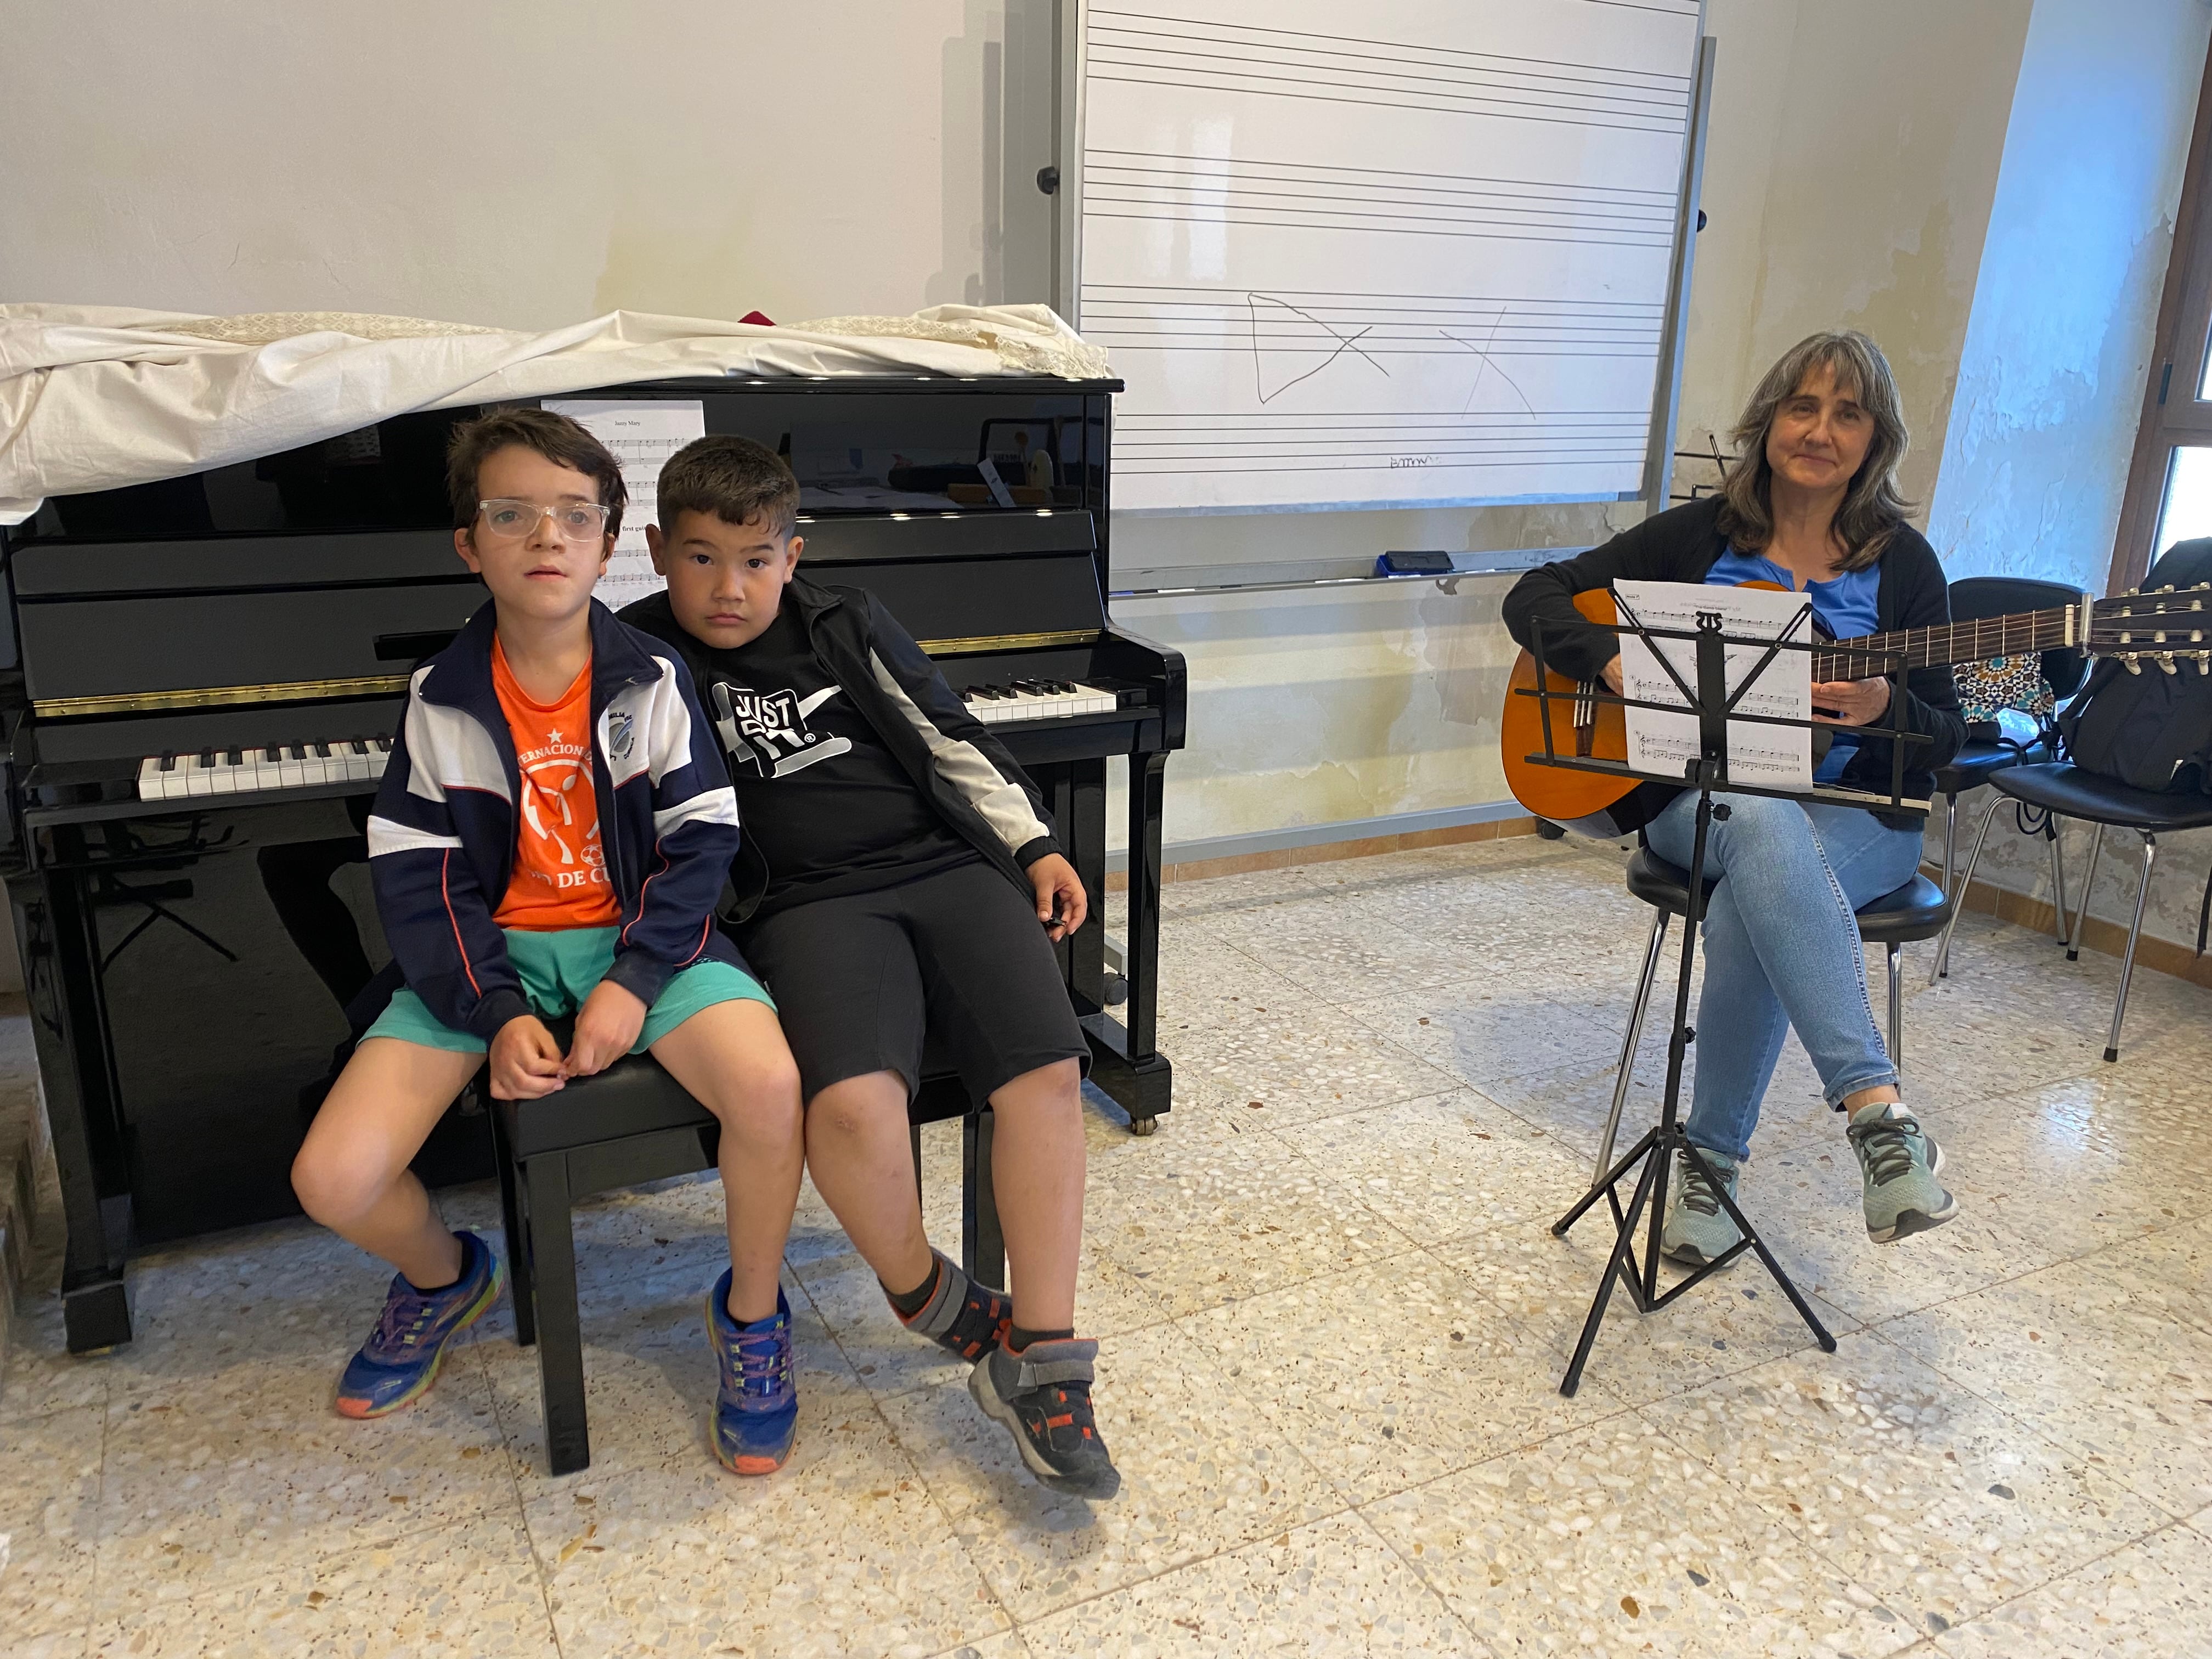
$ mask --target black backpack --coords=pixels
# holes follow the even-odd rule
[[[2212,793],[2212,675],[2202,672],[2200,659],[2178,660],[2172,673],[2149,661],[2136,663],[2109,658],[2098,662],[2079,698],[2057,717],[2069,759],[2084,769],[2149,792]],[[2178,543],[2154,562],[2142,587],[2147,592],[2163,588],[2188,589],[2212,580],[2212,537]],[[2212,636],[2212,608],[2203,618],[2206,633]]]

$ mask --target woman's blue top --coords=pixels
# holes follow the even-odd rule
[[[1815,620],[1832,639],[1847,641],[1879,632],[1877,601],[1880,573],[1878,565],[1843,574],[1828,581],[1810,581],[1802,590],[1808,596]],[[1765,581],[1796,592],[1796,574],[1765,556],[1730,546],[1710,569],[1705,579],[1706,585],[1738,586],[1752,581]],[[1829,782],[1838,777],[1858,748],[1859,739],[1847,728],[1837,728],[1827,753],[1813,774],[1815,782]]]

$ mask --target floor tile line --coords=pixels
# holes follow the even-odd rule
[[[520,1468],[522,1456],[515,1443],[500,1401],[500,1393],[485,1370],[485,1390],[494,1422],[506,1454],[509,1480],[516,1501],[516,1516],[523,1547],[544,1608],[547,1629],[556,1655],[565,1656],[566,1651],[551,1603],[550,1583],[544,1565],[533,1542],[527,1515],[527,1501],[523,1495]],[[509,1306],[512,1310],[512,1291],[510,1287]]]
[[[1185,1322],[1214,1315],[1233,1307],[1240,1307],[1298,1290],[1309,1289],[1331,1279],[1353,1277],[1415,1255],[1434,1257],[1426,1247],[1416,1241],[1402,1249],[1372,1257],[1350,1266],[1333,1267],[1297,1279],[1278,1284],[1250,1295],[1230,1298],[1204,1309],[1194,1310],[1174,1316],[1171,1322],[1180,1326]],[[1184,1332],[1188,1338],[1210,1353],[1216,1352],[1194,1332]]]
[[[881,1395],[867,1387],[839,1333],[822,1312],[811,1292],[799,1283],[800,1292],[867,1401],[868,1407],[884,1431],[885,1437],[909,1471],[916,1487],[924,1493],[945,1525],[946,1536],[957,1548],[1000,1613],[1012,1626],[1013,1613],[980,1561],[975,1558],[942,1496],[908,1448],[884,1407],[884,1400],[921,1391],[921,1387],[945,1387],[948,1384],[927,1384],[894,1395]]]
[[[1830,1555],[1820,1539],[1808,1529],[1802,1517],[1778,1511],[1753,1494],[1731,1481],[1729,1486],[1798,1540],[1802,1546],[1826,1563],[1839,1577],[1860,1589],[1903,1620],[1904,1613],[1873,1585],[1868,1584]],[[2047,1589],[2113,1553],[2133,1547],[2177,1523],[2170,1521],[2127,1539],[2063,1571],[2052,1573],[2016,1594],[1999,1598],[1961,1625],[1984,1619],[2008,1602]],[[1966,1390],[1962,1390],[2015,1429],[2024,1429],[2062,1455],[2063,1463],[2087,1467],[2065,1448],[2034,1432],[1999,1406]],[[1652,1429],[1686,1456],[1704,1464],[1724,1480],[1728,1480],[1720,1463],[1676,1435],[1668,1432],[1664,1424],[1652,1423]],[[2123,1481],[2118,1483],[2155,1511],[2163,1512],[2156,1504],[2136,1492]],[[1936,1369],[1927,1361],[1891,1342],[1908,1358],[1933,1370]],[[1792,1354],[1776,1357],[1765,1364],[1778,1364],[1790,1363],[1801,1356]],[[1873,1332],[1863,1329],[1846,1335],[1864,1334],[1872,1340],[1881,1340]],[[1637,1407],[1637,1415],[1643,1418],[1647,1407]],[[1921,1638],[1923,1644],[1935,1641],[1934,1636]],[[2113,1478],[2101,1468],[2096,1472],[2106,1478]],[[1747,1373],[1735,1373],[1739,1378]]]
[[[1973,1625],[1989,1621],[2007,1607],[2087,1573],[2089,1570],[2130,1550],[2137,1549],[2162,1534],[2178,1530],[2193,1531],[2185,1521],[2172,1520],[2096,1554],[2029,1590],[2001,1598],[1984,1612],[1953,1628],[1954,1632],[1965,1630]]]
[[[1073,1608],[1104,1600],[1134,1588],[1237,1554],[1281,1535],[1295,1533],[1356,1511],[1355,1504],[1347,1504],[1283,1526],[1265,1535],[1245,1539],[1146,1571],[1099,1589],[1077,1595],[1030,1620],[1012,1621],[1017,1631],[1032,1628],[1060,1617]]]
[[[1923,1356],[1872,1325],[1861,1329],[1940,1375],[1948,1383],[1994,1412],[2022,1433],[2048,1447],[2070,1462],[2111,1480],[2154,1510],[2169,1516],[2169,1523],[2185,1523],[2188,1518],[2141,1488],[2118,1468],[2079,1449],[2044,1429],[2039,1421],[2021,1416],[1997,1400],[1979,1392],[1936,1361]]]
[[[1705,1463],[1720,1475],[1729,1489],[1750,1504],[1754,1510],[1775,1522],[1806,1551],[1843,1581],[1869,1598],[1872,1604],[1887,1610],[1907,1629],[1917,1627],[1905,1612],[1893,1605],[1891,1598],[1845,1568],[1820,1543],[1796,1523],[1796,1518],[1778,1512],[1736,1483],[1728,1480],[1717,1466],[1677,1437],[1656,1424],[1650,1425],[1659,1437],[1686,1458]],[[1924,1634],[1914,1645],[1933,1639]]]
[[[1404,1566],[1450,1623],[1462,1631],[1476,1653],[1496,1656],[1498,1650],[1491,1645],[1421,1570],[1420,1565],[1380,1529],[1365,1512],[1366,1504],[1355,1504],[1350,1511],[1370,1536]],[[1373,1503],[1386,1501],[1384,1497],[1367,1501]]]

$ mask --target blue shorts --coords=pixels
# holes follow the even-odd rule
[[[503,928],[507,952],[521,981],[524,995],[542,1019],[572,1017],[612,965],[618,929],[604,927],[546,932]],[[675,972],[651,1006],[631,1054],[642,1053],[703,1008],[728,1001],[756,1000],[773,1009],[775,1004],[763,986],[743,969],[709,957]],[[486,1053],[488,1043],[471,1033],[455,1030],[437,1020],[414,991],[402,987],[362,1038],[392,1037],[423,1047],[461,1053]]]

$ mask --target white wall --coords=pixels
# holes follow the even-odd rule
[[[2154,347],[2155,325],[2212,19],[2205,0],[2135,0],[2123,8],[2094,0],[2037,0],[2018,79],[1929,531],[1952,576],[2009,574],[2042,577],[2103,593]],[[2144,927],[2168,940],[2194,942],[2197,908],[2212,860],[2212,832],[2166,837]],[[2001,811],[1983,869],[2003,886],[2051,898],[2043,844],[2023,842]],[[2124,925],[2132,914],[2140,842],[2125,835],[2109,839],[2091,912]],[[2088,834],[2069,830],[2069,880],[2079,884]],[[1961,806],[1975,823],[1987,795]]]
[[[0,295],[233,310],[348,308],[533,325],[617,307],[779,318],[908,310],[941,300],[1044,298],[1048,206],[1030,181],[1049,153],[1044,99],[1050,0],[640,0],[617,9],[561,0],[395,1],[372,9],[216,0],[183,9],[0,0],[12,71],[0,192]],[[2035,394],[1990,402],[1984,371],[2018,386],[2021,344],[1967,350],[1970,321],[1990,340],[2015,337],[1974,310],[1976,282],[2070,234],[2061,203],[2040,222],[1999,202],[1999,249],[1983,257],[2003,160],[2012,198],[2032,204],[2078,137],[2098,168],[2177,161],[2174,97],[2202,55],[2199,0],[1709,0],[1720,58],[1682,399],[1683,444],[1727,428],[1758,372],[1804,332],[1844,322],[1870,328],[1895,362],[1916,434],[1907,483],[1927,500],[1938,465],[1984,465],[1990,410],[2030,410]],[[1509,657],[1492,582],[1375,595],[1144,602],[1116,614],[1189,653],[1193,744],[1170,768],[1170,843],[1496,801],[1495,718]],[[1589,543],[1640,509],[1595,507],[1120,520],[1114,532],[1120,567]],[[2122,133],[2071,84],[2067,17],[2123,105]],[[2141,210],[2166,186],[2130,185],[2128,294],[2158,262]],[[1948,432],[1964,349],[1969,434]],[[2094,359],[2100,387],[2121,384],[2128,362]],[[2017,503],[2027,493],[1981,478],[1980,497]],[[2068,416],[2036,428],[2064,447]]]
[[[997,155],[1006,6],[977,0],[627,0],[618,7],[568,0],[381,0],[374,7],[210,0],[189,7],[9,0],[0,12],[10,73],[0,197],[0,290],[15,299],[144,304],[210,312],[341,308],[547,327],[618,307],[726,318],[757,307],[780,321],[977,299],[1004,286]],[[1015,276],[1043,297],[1036,268]]]

